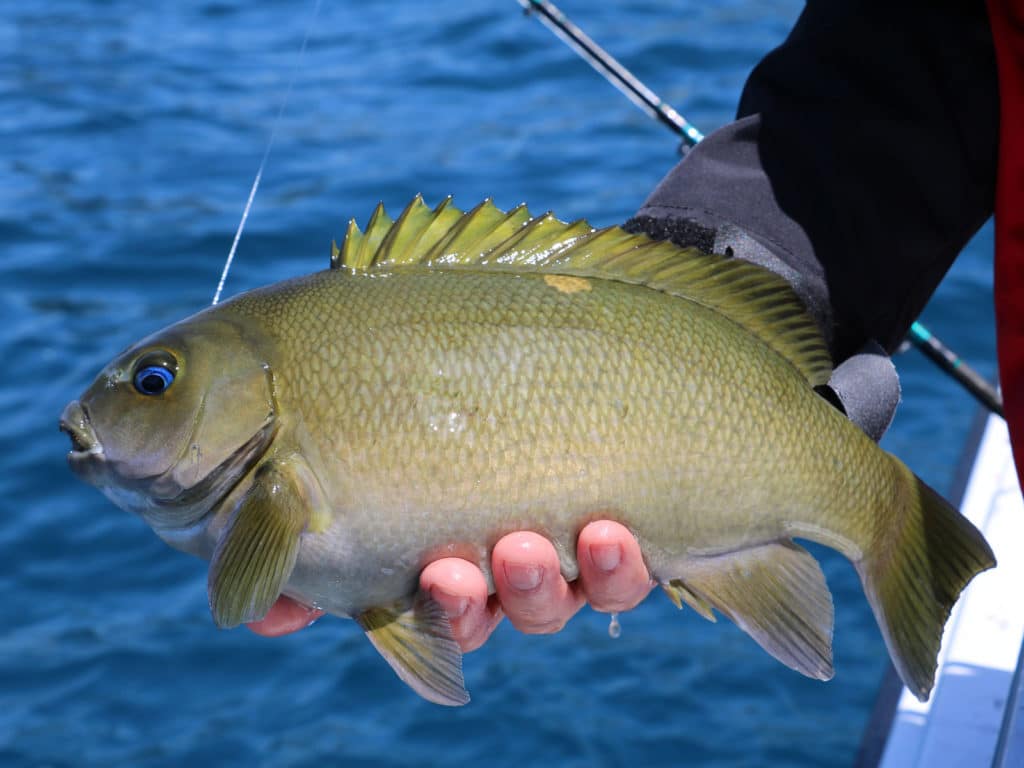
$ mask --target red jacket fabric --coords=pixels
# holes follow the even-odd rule
[[[988,0],[988,4],[999,78],[1000,110],[999,165],[997,175],[995,220],[996,232],[995,276],[994,280],[999,364],[1005,411],[1010,431],[1019,476],[1024,482],[1024,0]]]

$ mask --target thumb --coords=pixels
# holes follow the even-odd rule
[[[873,440],[879,441],[891,424],[901,393],[898,375],[891,359],[877,342],[870,341],[856,354],[841,363],[833,372],[827,386],[819,388],[819,394],[842,411]]]

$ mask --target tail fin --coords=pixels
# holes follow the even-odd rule
[[[926,701],[933,686],[943,629],[952,608],[962,591],[975,575],[996,565],[994,555],[981,533],[946,501],[894,458],[904,498],[901,511],[896,515],[893,528],[879,537],[880,545],[867,553],[856,566],[895,667],[906,686],[921,701]]]

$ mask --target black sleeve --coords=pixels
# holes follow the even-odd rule
[[[691,151],[654,191],[628,227],[706,247],[723,243],[722,234],[736,229],[752,238],[751,246],[784,263],[773,266],[788,277],[825,327],[838,362],[874,339],[890,352],[897,346],[960,250],[990,215],[993,209],[998,128],[998,93],[991,35],[983,2],[874,2],[866,0],[810,0],[787,40],[755,67],[742,95],[737,122],[720,129]]]

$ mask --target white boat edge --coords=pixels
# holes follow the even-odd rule
[[[998,567],[978,576],[963,593],[947,624],[940,653],[935,688],[928,702],[922,703],[902,687],[893,708],[893,697],[885,694],[886,685],[894,690],[893,676],[884,686],[856,765],[884,768],[989,766],[1005,768],[1024,766],[1024,674],[1020,669],[1024,654],[1024,503],[1013,462],[1006,423],[1001,417],[990,415],[985,421],[960,506],[961,512],[983,532],[996,554]]]

